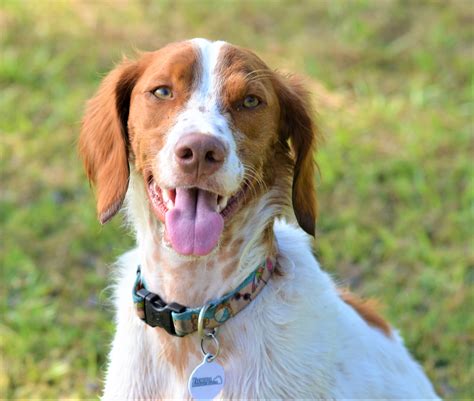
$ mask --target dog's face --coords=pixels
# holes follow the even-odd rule
[[[98,189],[98,211],[101,222],[105,222],[117,212],[127,191],[130,165],[141,175],[148,194],[147,204],[155,217],[164,224],[167,242],[179,253],[185,255],[206,255],[216,247],[226,224],[230,224],[238,211],[254,199],[260,197],[274,185],[276,173],[293,175],[292,201],[298,223],[309,233],[314,235],[315,205],[313,178],[313,151],[315,147],[315,132],[304,90],[297,82],[282,77],[272,71],[252,52],[225,43],[196,40],[171,44],[155,52],[143,54],[136,62],[123,62],[105,78],[97,94],[88,104],[80,139],[80,150],[89,176]]]

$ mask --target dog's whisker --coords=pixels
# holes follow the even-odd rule
[[[307,398],[333,399],[354,396],[364,399],[437,399],[432,387],[397,335],[372,306],[349,293],[338,291],[336,282],[320,268],[307,235],[315,236],[316,201],[314,183],[314,150],[319,136],[307,94],[297,79],[271,71],[256,55],[229,44],[197,39],[141,55],[138,61],[124,60],[104,79],[96,95],[87,104],[78,146],[90,181],[95,184],[100,223],[108,222],[120,209],[124,198],[127,216],[136,238],[137,247],[119,258],[114,288],[117,325],[102,399],[221,399]],[[268,100],[262,107],[238,107],[241,96],[261,94]],[[280,127],[284,127],[288,143],[283,143]]]

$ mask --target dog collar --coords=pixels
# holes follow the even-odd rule
[[[175,303],[166,304],[159,295],[148,291],[139,265],[137,271],[137,275],[133,289],[133,300],[138,317],[152,327],[161,327],[172,335],[182,337],[197,330],[199,313],[203,307],[191,308]],[[273,263],[268,257],[234,290],[218,299],[206,304],[207,309],[204,315],[204,328],[209,329],[216,328],[245,308],[257,295],[267,283],[275,268]]]

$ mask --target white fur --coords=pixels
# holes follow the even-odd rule
[[[332,279],[322,271],[313,255],[308,238],[301,229],[279,220],[273,227],[278,250],[276,263],[281,274],[273,275],[266,287],[244,310],[221,326],[218,336],[226,348],[224,358],[218,359],[225,369],[226,381],[220,399],[306,399],[341,400],[438,399],[420,367],[410,356],[397,333],[391,337],[367,324],[354,310],[341,299]],[[176,278],[189,273],[182,270],[184,257],[178,255],[161,242],[163,228],[150,211],[142,177],[136,173],[132,164],[126,205],[128,218],[133,223],[138,247],[119,259],[115,296],[117,329],[111,350],[103,400],[188,399],[187,377],[202,360],[194,353],[190,353],[182,378],[164,354],[165,345],[174,344],[177,353],[182,339],[169,336],[161,343],[156,329],[149,328],[135,315],[131,292],[139,263],[151,291],[158,293],[166,300],[179,302],[169,290],[169,284],[179,285]],[[223,43],[199,39],[192,42],[200,50],[202,68],[201,81],[171,130],[167,144],[157,158],[160,174],[165,174],[165,182],[172,187],[173,175],[172,150],[180,136],[197,131],[211,135],[219,135],[229,147],[230,155],[217,180],[227,183],[227,188],[231,193],[238,188],[243,171],[235,150],[235,143],[229,123],[218,107],[219,79],[215,73]],[[181,292],[194,291],[197,305],[233,289],[267,256],[265,246],[261,244],[262,231],[277,215],[288,214],[291,219],[291,211],[284,210],[292,201],[281,198],[281,192],[270,189],[264,196],[249,205],[241,215],[244,246],[234,272],[227,281],[206,265],[216,254],[196,260],[194,268],[195,279],[189,288],[183,287]],[[153,261],[157,252],[165,256],[166,269]],[[200,349],[200,340],[195,333],[190,336],[196,350]],[[279,188],[290,188],[291,182],[281,182]]]
[[[438,399],[420,367],[410,356],[398,335],[392,338],[367,325],[352,308],[341,300],[331,278],[321,270],[313,255],[306,235],[300,230],[283,222],[274,225],[279,250],[277,263],[283,271],[283,276],[273,279],[249,306],[222,326],[218,336],[233,346],[232,357],[222,363],[226,373],[226,383],[221,399],[306,399],[343,400],[354,399],[375,400]],[[116,289],[117,331],[111,354],[104,399],[156,399],[156,391],[172,399],[188,398],[186,381],[178,378],[173,368],[160,355],[162,347],[150,330],[144,330],[144,325],[134,313],[131,292],[137,263],[142,259],[139,248],[122,256],[119,262],[120,275]],[[193,357],[188,368],[189,372],[201,361]],[[195,347],[199,347],[198,337],[194,333]]]
[[[179,113],[175,122],[168,134],[166,144],[156,157],[157,169],[160,173],[160,186],[170,188],[176,187],[175,167],[174,149],[177,142],[183,137],[190,134],[197,133],[218,137],[225,145],[229,152],[223,166],[215,175],[215,181],[223,184],[222,192],[227,195],[231,195],[238,190],[242,181],[244,171],[241,163],[237,156],[235,139],[226,115],[222,113],[219,102],[219,98],[221,87],[218,71],[219,63],[219,54],[226,43],[221,41],[213,42],[203,39],[193,39],[192,42],[199,54],[199,74],[200,80],[183,110]]]

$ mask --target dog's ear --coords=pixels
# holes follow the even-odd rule
[[[316,164],[314,158],[317,146],[318,131],[312,116],[309,94],[304,88],[301,80],[293,76],[285,77],[277,76],[276,88],[280,103],[281,112],[280,137],[285,143],[289,140],[294,161],[294,172],[292,190],[292,199],[294,212],[297,220],[302,229],[311,235],[315,236],[315,222],[317,215],[317,205],[315,183],[315,174]]]
[[[128,186],[129,175],[128,152],[128,138],[127,125],[131,93],[140,73],[138,63],[125,60],[107,75],[103,80],[95,96],[88,101],[82,125],[79,141],[79,152],[82,158],[87,175],[96,188],[98,220],[104,224],[116,214],[122,205]]]

